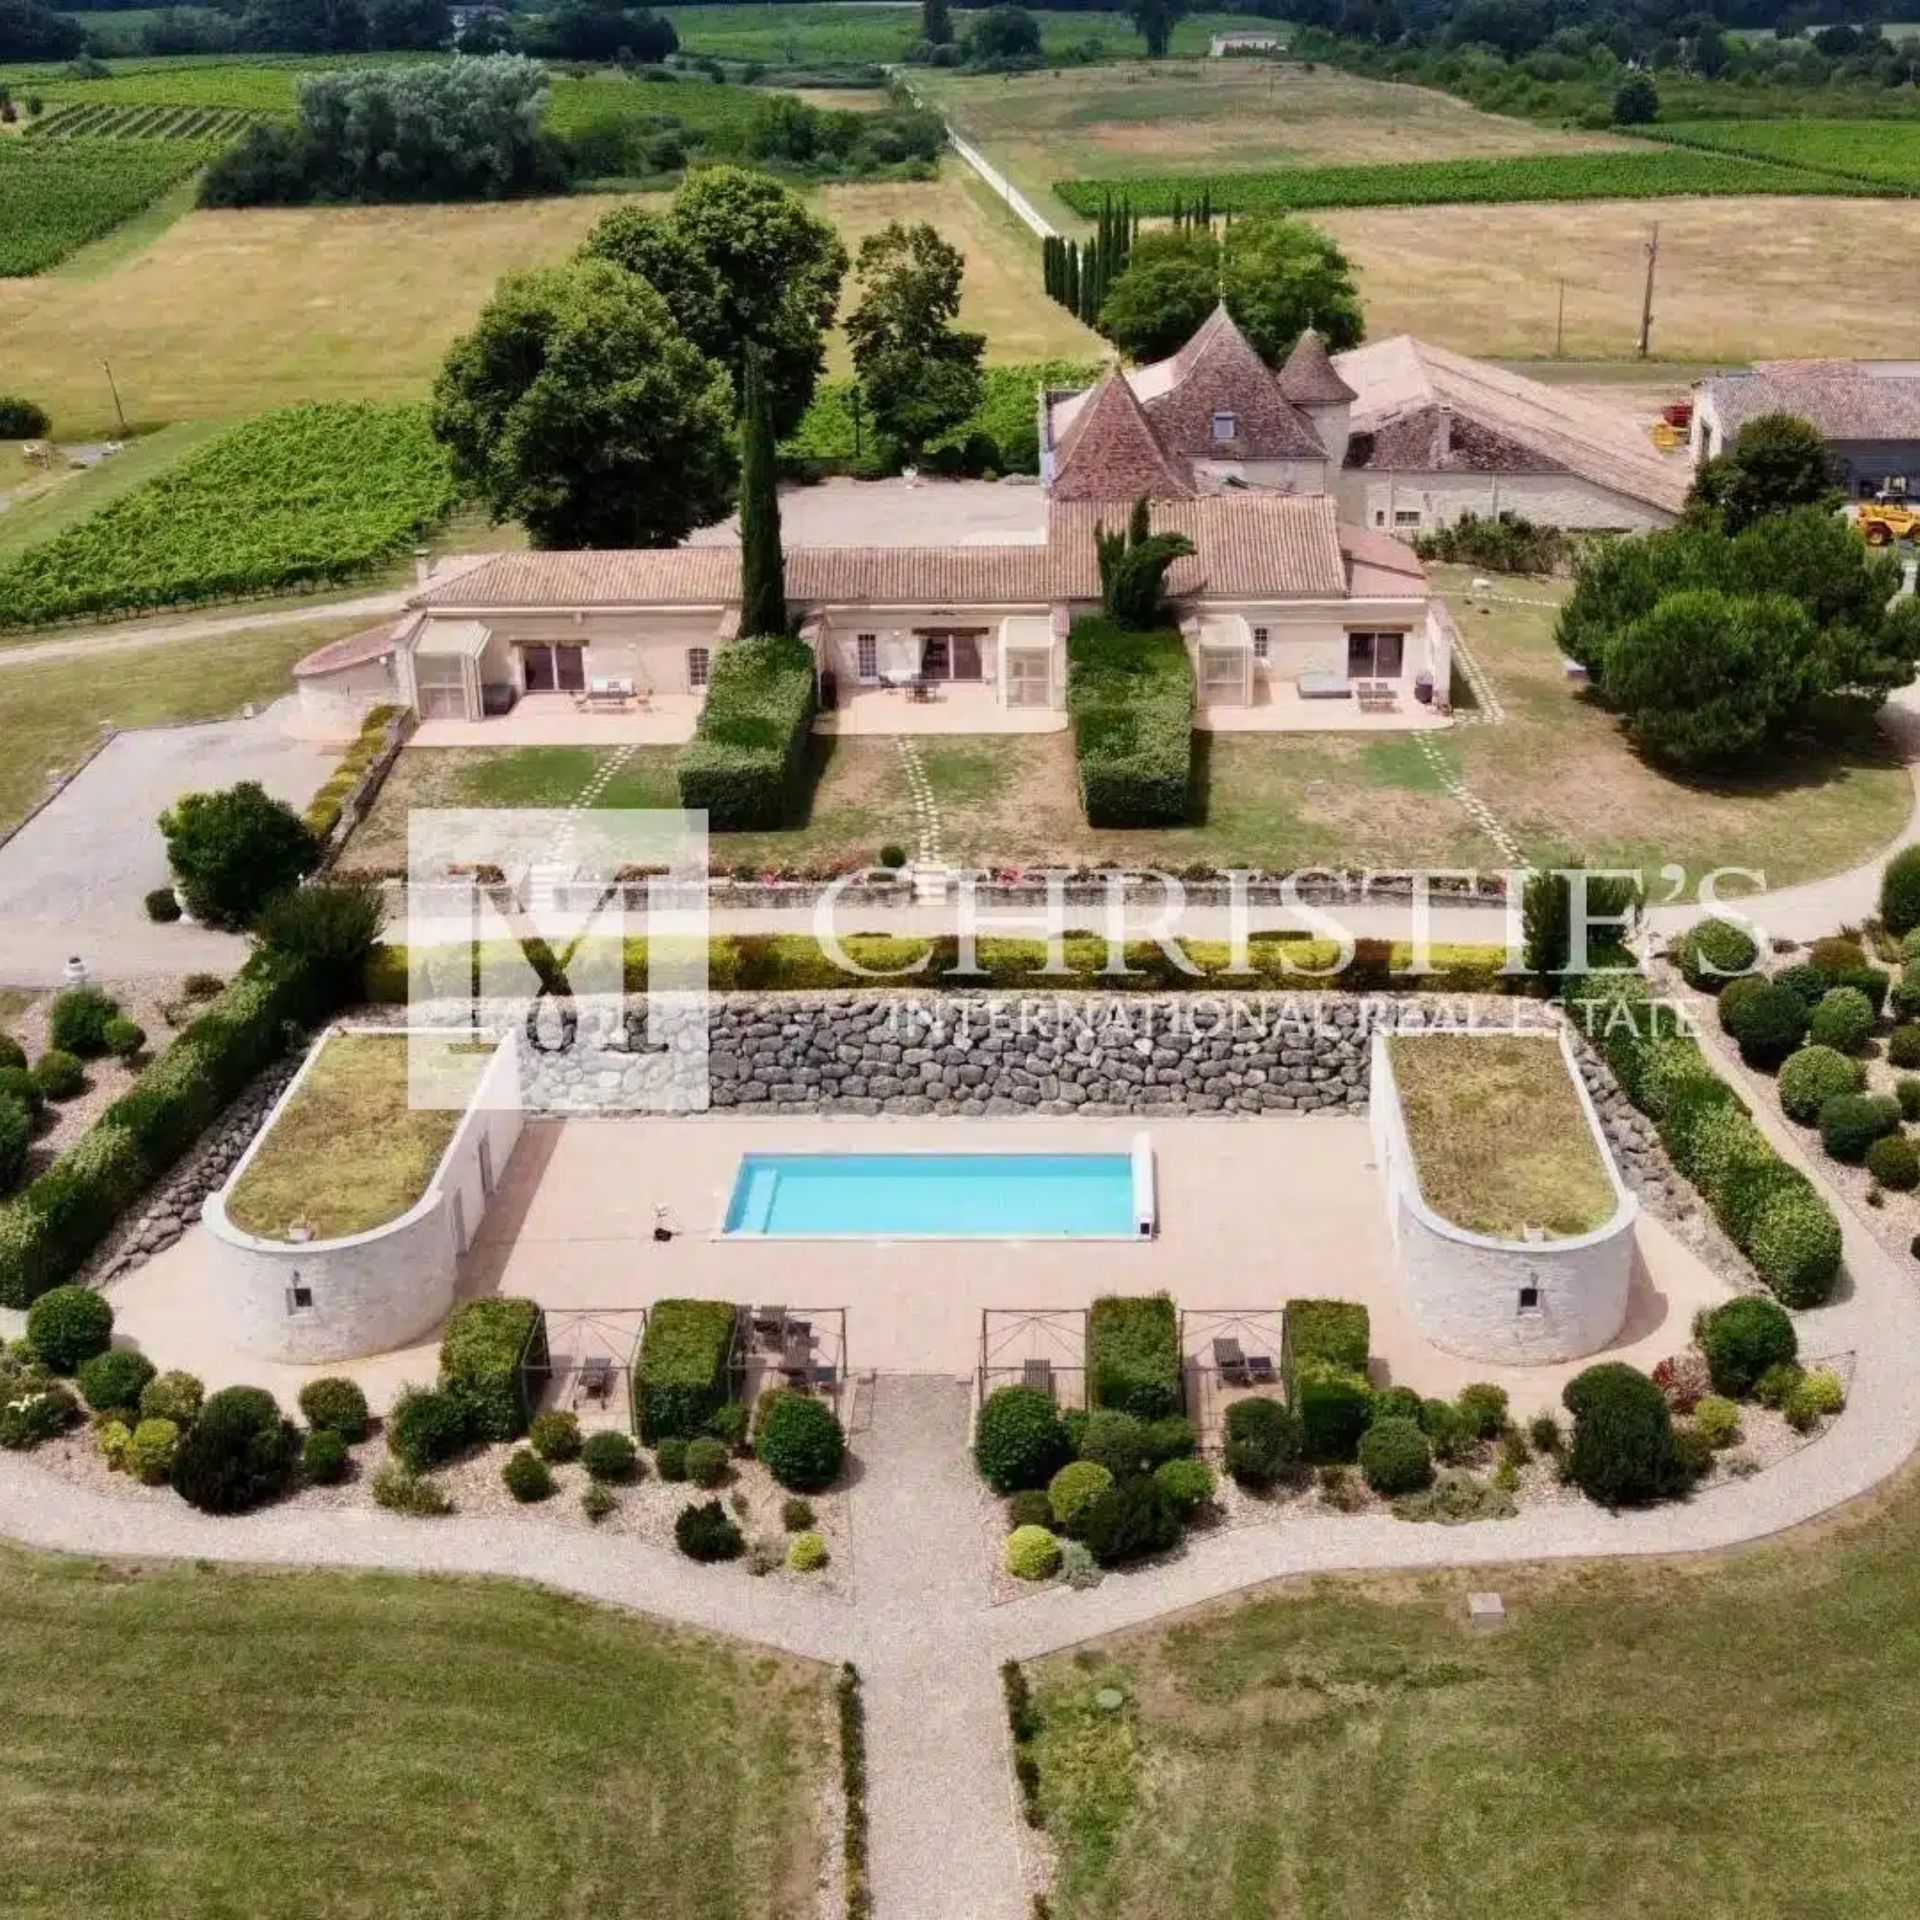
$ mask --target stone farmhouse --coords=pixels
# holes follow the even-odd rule
[[[1920,496],[1920,361],[1853,361],[1760,361],[1749,370],[1711,378],[1696,384],[1690,447],[1696,462],[1719,455],[1748,420],[1782,412],[1810,421],[1827,444],[1838,482],[1851,498],[1869,499],[1881,491]]]

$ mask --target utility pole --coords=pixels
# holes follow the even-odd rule
[[[1653,316],[1654,293],[1659,241],[1659,226],[1656,222],[1645,245],[1646,273],[1638,348],[1638,358],[1645,359],[1649,356]]]
[[[122,439],[129,437],[129,431],[118,391],[108,361],[103,358],[100,363],[108,381],[119,424]]]
[[[1558,282],[1555,343],[1554,354],[1555,359],[1563,357],[1564,329],[1565,279],[1561,278]]]

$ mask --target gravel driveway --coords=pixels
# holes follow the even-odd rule
[[[154,925],[144,916],[143,895],[167,881],[166,859],[156,822],[161,811],[185,793],[256,779],[273,795],[301,807],[325,779],[335,755],[283,732],[284,701],[252,719],[130,731],[117,735],[55,799],[0,848],[0,983],[27,987],[57,984],[68,955],[81,954],[96,977],[117,982],[177,975],[200,968],[230,971],[245,949],[239,939],[194,928]]]

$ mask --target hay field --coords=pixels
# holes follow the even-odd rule
[[[1711,199],[1321,211],[1311,217],[1338,238],[1357,266],[1370,335],[1416,333],[1467,354],[1548,356],[1554,349],[1557,282],[1566,281],[1565,351],[1569,356],[1611,360],[1633,354],[1638,329],[1648,235],[1660,226],[1652,352],[1664,360],[1708,361],[1833,355],[1902,356],[1912,352],[1910,316],[1920,301],[1920,204],[1880,200]]]

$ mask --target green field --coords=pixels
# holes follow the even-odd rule
[[[1204,190],[1217,211],[1250,212],[1307,208],[1636,199],[1677,196],[1836,195],[1896,195],[1903,190],[1890,181],[1880,184],[1722,153],[1676,148],[1665,151],[1620,151],[1301,168],[1241,173],[1151,174],[1123,180],[1064,180],[1053,185],[1058,197],[1080,214],[1093,215],[1108,198],[1149,216],[1170,213],[1177,198],[1188,204]]]
[[[0,143],[0,277],[37,275],[137,213],[206,163],[218,147],[193,140],[17,140]]]
[[[1771,163],[1831,174],[1847,181],[1849,191],[1860,191],[1860,184],[1898,187],[1920,192],[1920,121],[1796,120],[1706,121],[1660,125],[1646,130],[1654,137],[1688,147],[1736,154]]]
[[[81,101],[57,105],[25,128],[27,139],[67,140],[75,138],[224,140],[237,137],[260,116],[241,108],[129,102]]]
[[[780,1655],[680,1632],[520,1585],[374,1574],[268,1573],[61,1559],[0,1551],[0,1597],[12,1650],[0,1676],[9,1757],[0,1777],[9,1912],[39,1920],[241,1920],[530,1920],[646,1914],[648,1920],[812,1920],[821,1857],[820,1802],[833,1747],[823,1671]]]
[[[217,106],[260,112],[292,113],[299,80],[314,73],[336,71],[348,65],[386,64],[432,57],[413,53],[342,56],[253,54],[167,57],[113,63],[109,76],[91,79],[75,77],[63,63],[0,66],[0,80],[20,96],[30,90],[48,102]]]

